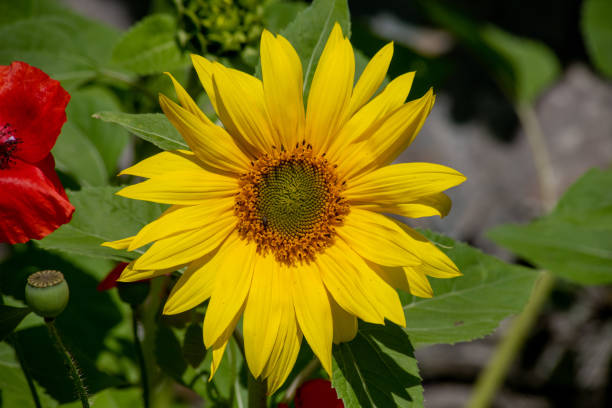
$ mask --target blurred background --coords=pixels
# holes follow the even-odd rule
[[[598,33],[612,31],[612,20],[599,20],[598,7],[612,7],[608,0],[516,0],[501,2],[478,0],[432,1],[350,0],[353,45],[369,58],[388,41],[396,43],[389,78],[408,71],[418,71],[410,98],[418,98],[431,86],[438,95],[434,109],[413,145],[399,158],[403,161],[426,161],[448,165],[466,174],[468,181],[450,192],[455,206],[447,218],[418,220],[414,225],[439,231],[509,261],[525,264],[488,240],[485,231],[502,223],[524,223],[545,212],[559,195],[590,167],[610,168],[612,154],[612,42],[597,42]],[[560,407],[612,407],[612,289],[608,286],[580,286],[559,280],[518,360],[514,364],[493,406],[537,408]],[[252,71],[257,63],[257,45],[262,24],[276,32],[308,3],[284,1],[234,1],[252,12],[253,20],[244,22],[240,36],[231,35],[207,18],[206,9],[233,2],[220,0],[60,0],[73,11],[124,31],[153,11],[174,14],[178,23],[176,41],[185,52],[201,49],[222,56],[244,70]],[[475,380],[508,327],[507,321],[492,335],[474,342],[423,348],[416,352],[424,382],[426,408],[463,407],[467,402]],[[159,74],[144,74],[139,83],[141,94],[131,92],[107,79],[113,92],[106,107],[97,106],[91,110],[159,111],[154,96],[159,92],[172,94]],[[124,165],[151,153],[150,148],[127,141],[119,159]],[[67,189],[80,183],[66,170],[62,179]],[[526,135],[525,130],[543,136],[545,151]],[[201,93],[196,81],[187,82],[194,94]],[[199,103],[207,110],[206,96],[200,95]],[[278,8],[268,15],[262,6]],[[199,5],[200,15],[193,16],[194,5]],[[61,151],[58,164],[61,170]]]

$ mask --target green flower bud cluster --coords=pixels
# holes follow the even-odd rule
[[[251,54],[251,49],[255,50],[263,28],[263,17],[265,4],[269,1],[253,0],[175,0],[179,16],[179,24],[178,41],[183,48],[199,54],[214,54],[221,57],[229,57],[238,55]]]

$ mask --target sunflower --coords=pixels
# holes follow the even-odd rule
[[[386,75],[394,47],[388,43],[371,60],[354,86],[355,64],[353,48],[337,23],[331,32],[314,74],[305,109],[303,101],[303,72],[299,57],[287,39],[264,30],[261,41],[262,80],[192,54],[193,65],[224,127],[218,126],[205,116],[184,89],[172,78],[180,105],[160,94],[161,108],[192,150],[163,151],[121,172],[149,179],[118,191],[119,196],[172,205],[158,219],[142,228],[135,236],[104,244],[112,248],[134,250],[153,243],[142,255],[127,267],[119,279],[126,282],[150,278],[186,267],[164,306],[164,314],[178,314],[209,300],[203,326],[204,345],[212,351],[211,377],[218,367],[230,337],[239,320],[243,318],[244,349],[250,372],[257,378],[267,379],[269,394],[280,387],[292,369],[304,336],[327,373],[331,375],[333,343],[351,340],[357,333],[357,319],[382,325],[387,320],[405,326],[405,318],[396,288],[424,298],[433,296],[427,277],[448,278],[461,275],[454,263],[422,235],[384,213],[407,217],[446,216],[452,204],[443,191],[464,182],[465,177],[449,167],[425,163],[390,164],[412,141],[430,112],[435,98],[431,90],[418,99],[405,104],[415,73],[400,75],[374,96]]]

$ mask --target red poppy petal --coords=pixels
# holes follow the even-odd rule
[[[332,387],[330,381],[322,379],[314,379],[304,383],[298,390],[294,401],[296,408],[345,408],[342,400],[338,399],[336,392]]]
[[[33,165],[17,159],[9,168],[0,170],[0,224],[0,242],[17,243],[23,243],[31,239],[40,239],[52,232],[60,226],[70,221],[74,208],[67,199],[65,192],[54,170],[54,159],[50,153],[42,161]]]
[[[97,289],[99,291],[103,291],[111,289],[117,286],[117,280],[120,276],[124,269],[127,267],[128,263],[123,262],[115,266],[102,281],[98,284]]]
[[[69,94],[63,89],[58,81],[52,79],[44,72],[23,62],[14,62],[9,66],[0,66],[0,127],[9,124],[16,136],[21,142],[13,156],[30,163],[36,163],[45,158],[55,143],[63,125],[66,120],[65,108],[70,98]]]

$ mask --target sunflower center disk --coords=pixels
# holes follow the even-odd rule
[[[333,228],[342,223],[343,216],[348,213],[348,205],[340,194],[344,186],[338,181],[335,170],[324,158],[313,156],[311,148],[299,147],[291,152],[275,152],[271,155],[266,155],[253,162],[252,170],[241,178],[241,189],[236,198],[235,212],[239,219],[238,229],[244,239],[255,241],[261,254],[273,253],[278,261],[291,265],[298,261],[313,261],[317,254],[333,243],[335,233]]]
[[[264,226],[272,229],[288,238],[294,238],[302,236],[311,231],[321,217],[328,193],[327,191],[324,177],[316,166],[301,162],[286,161],[271,169],[268,173],[264,174],[258,188],[259,198],[257,208]]]

